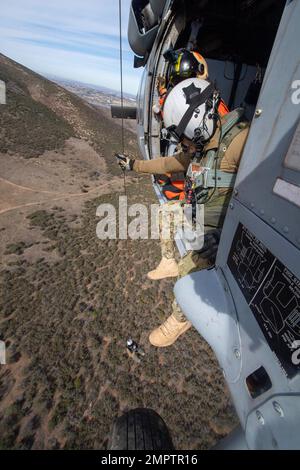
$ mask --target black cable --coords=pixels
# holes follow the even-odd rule
[[[124,121],[123,112],[124,108],[123,91],[123,76],[122,55],[123,57],[122,50],[122,7],[121,0],[119,0],[119,37],[120,67],[120,80],[121,102],[121,108],[122,112],[121,123],[121,141],[122,153],[123,155],[125,151],[124,136]],[[123,170],[124,186],[124,192],[126,196],[126,179],[125,170]]]
[[[123,77],[122,56],[122,9],[121,0],[119,0],[119,39],[120,65],[120,79],[121,95],[121,99],[122,119],[121,117],[122,125],[122,131],[121,135],[122,141],[121,140],[122,146],[122,152],[124,155],[124,126],[123,109],[124,105],[123,98]]]

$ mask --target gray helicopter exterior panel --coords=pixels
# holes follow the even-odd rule
[[[227,215],[221,239],[221,249],[218,253],[217,266],[222,272],[227,282],[236,307],[240,325],[246,336],[251,341],[247,345],[247,373],[263,364],[271,378],[272,383],[287,391],[300,392],[300,378],[299,373],[289,379],[287,372],[264,337],[265,330],[260,326],[256,317],[251,309],[251,300],[254,304],[254,295],[260,294],[276,266],[277,262],[282,263],[295,278],[300,280],[299,250],[274,230],[270,232],[269,226],[264,222],[258,219],[255,214],[247,210],[239,203],[235,203]],[[254,234],[260,249],[260,257],[255,253],[249,257],[246,252],[247,243],[241,242],[241,254],[244,250],[245,260],[248,265],[248,285],[253,285],[252,298],[248,297],[240,283],[240,279],[230,265],[232,258],[232,249],[235,244],[234,235],[237,234],[241,225]],[[289,299],[293,299],[294,293],[298,292],[297,284],[291,289],[290,282],[285,283],[290,294]],[[271,255],[269,266],[268,260],[263,251],[264,246]],[[293,334],[295,340],[299,339],[300,329]],[[260,278],[255,279],[258,267],[261,274]],[[287,309],[286,305],[282,310],[284,315]],[[277,336],[277,340],[280,341],[281,331]],[[295,371],[299,370],[299,366],[295,365]],[[268,318],[264,318],[265,323],[268,324]],[[270,332],[272,329],[272,323],[270,320]],[[289,358],[292,362],[292,350]],[[255,263],[257,257],[260,264]],[[259,354],[260,347],[264,348]],[[267,290],[266,294],[267,298],[269,294]],[[244,271],[240,270],[243,276]]]
[[[130,5],[128,28],[128,41],[132,49],[137,56],[144,57],[150,52],[156,39],[161,33],[165,26],[166,15],[167,15],[173,0],[152,0],[150,3],[152,10],[155,23],[152,28],[147,31],[141,31],[137,20],[135,10],[133,4]],[[155,45],[153,49],[156,49]]]
[[[235,187],[236,191],[235,197],[258,216],[295,245],[300,247],[300,236],[299,207],[273,191],[278,178],[300,187],[300,170],[285,167],[284,161],[296,131],[298,135],[298,150],[294,147],[296,158],[300,159],[299,147],[300,143],[299,133],[300,105],[299,93],[295,88],[300,78],[300,57],[299,53],[300,33],[299,25],[300,17],[300,2],[292,1],[286,7],[270,58],[257,107],[256,115],[253,119],[248,140],[246,144]],[[295,193],[296,189],[290,186],[290,193]]]
[[[167,0],[150,0],[150,3],[153,11],[157,16],[159,19],[163,13]]]
[[[300,145],[299,128],[300,106],[293,98],[295,80],[299,80],[300,3],[295,0],[287,3],[271,54],[259,100],[237,178],[234,194],[225,220],[218,252],[215,269],[193,273],[177,281],[174,291],[181,308],[199,332],[209,343],[215,352],[221,366],[250,449],[300,449],[300,260],[300,213],[299,200],[300,176],[299,171]],[[255,389],[255,384],[248,382],[254,373],[263,368],[271,385]]]
[[[239,426],[235,429],[227,436],[217,443],[216,447],[215,445],[212,450],[249,450],[249,448],[246,442],[244,430]]]
[[[257,222],[257,217],[237,202],[227,217],[222,237],[222,248],[219,252],[217,269],[195,272],[179,280],[175,285],[175,295],[183,311],[194,326],[212,347],[224,372],[225,379],[230,389],[234,404],[242,426],[246,433],[247,441],[250,448],[300,448],[300,436],[297,430],[300,420],[300,408],[300,377],[299,372],[289,378],[278,357],[271,348],[259,323],[249,306],[249,301],[245,296],[228,265],[228,261],[233,243],[233,236],[241,223],[244,227],[255,227],[255,235],[263,246],[272,245],[273,253],[299,280],[300,276],[299,254],[298,250],[274,230],[271,240],[268,225],[261,221]],[[253,399],[246,384],[246,378],[263,366],[271,381],[271,387]],[[286,397],[290,394],[298,398],[295,402],[294,413],[299,418],[297,422],[291,415],[291,408],[286,405]],[[263,437],[260,430],[262,419],[265,425]],[[272,433],[276,428],[277,440],[272,441]],[[290,350],[291,362],[294,353],[298,359],[297,351]],[[278,430],[280,424],[285,431],[281,436]],[[291,441],[286,429],[293,433],[294,437]],[[278,407],[283,409],[283,418],[278,411]],[[262,410],[266,405],[268,410],[266,415]],[[279,333],[278,338],[283,341]],[[295,365],[296,372],[299,365]]]
[[[134,9],[131,3],[129,15],[128,32],[128,41],[131,47],[135,54],[139,56],[144,57],[148,51],[150,51],[156,36],[159,28],[158,24],[154,25],[152,28],[145,32],[140,31],[135,14]]]

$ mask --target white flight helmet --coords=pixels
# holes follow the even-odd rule
[[[200,140],[203,142],[208,141],[214,134],[216,127],[216,110],[219,100],[219,95],[213,84],[206,80],[198,78],[188,78],[175,86],[168,95],[164,103],[163,112],[164,126],[179,140],[184,137],[195,142]]]

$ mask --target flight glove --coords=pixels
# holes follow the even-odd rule
[[[115,154],[115,159],[116,157],[117,162],[122,170],[123,171],[132,171],[135,160],[130,158],[123,154]]]

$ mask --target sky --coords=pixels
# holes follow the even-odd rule
[[[0,16],[0,52],[18,62],[43,75],[52,76],[110,88],[116,90],[120,90],[119,45],[119,29],[118,0],[4,0],[1,5]],[[142,69],[133,69],[133,54],[127,41],[127,30],[130,0],[122,0],[122,34],[123,56],[123,85],[124,91],[136,95]]]

